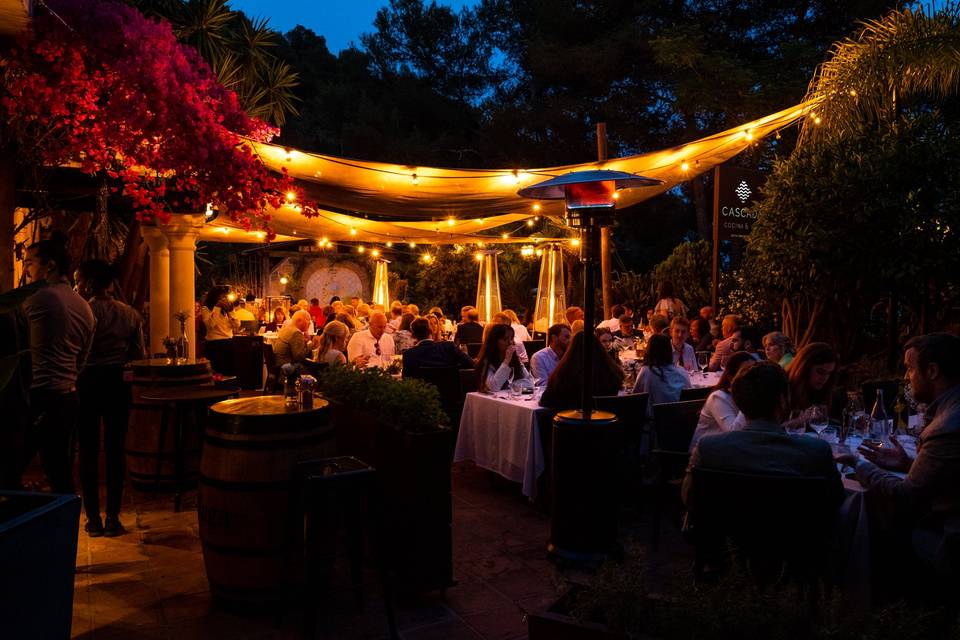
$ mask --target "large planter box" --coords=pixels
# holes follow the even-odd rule
[[[450,469],[454,439],[451,429],[422,433],[406,433],[378,421],[371,414],[332,401],[332,416],[337,437],[337,446],[339,455],[352,455],[375,467],[380,491],[383,543],[388,567],[396,575],[401,589],[418,592],[442,589],[453,585],[452,540],[452,513]]]
[[[0,636],[12,638],[64,639],[70,637],[79,522],[81,500],[78,496],[23,492],[0,492]]]

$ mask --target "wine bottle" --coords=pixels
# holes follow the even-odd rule
[[[885,408],[884,396],[883,390],[878,388],[876,392],[876,399],[870,415],[871,419],[871,437],[888,445],[892,429],[892,421]]]

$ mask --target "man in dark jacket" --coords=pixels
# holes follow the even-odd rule
[[[483,327],[479,322],[479,311],[475,308],[471,307],[464,312],[466,320],[458,326],[455,334],[454,341],[457,344],[474,344],[483,342]]]
[[[430,332],[430,327],[426,318],[418,318],[411,323],[410,328],[412,335],[417,342],[415,346],[402,352],[404,377],[416,377],[421,367],[458,367],[462,369],[471,369],[475,366],[473,360],[452,342],[436,342],[429,338]]]

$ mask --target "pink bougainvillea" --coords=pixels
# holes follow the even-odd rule
[[[246,227],[267,227],[266,205],[279,206],[286,191],[296,190],[287,174],[275,175],[262,164],[244,138],[267,142],[278,130],[244,113],[235,93],[223,87],[196,50],[177,41],[168,22],[150,19],[128,6],[111,0],[46,0],[53,13],[43,12],[35,18],[34,27],[22,36],[6,61],[0,93],[0,113],[23,161],[52,166],[76,163],[86,172],[110,178],[116,191],[129,198],[141,219],[168,220],[171,211],[198,211],[209,202]]]

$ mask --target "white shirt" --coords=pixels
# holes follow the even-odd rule
[[[680,401],[680,390],[691,387],[688,372],[672,364],[664,367],[658,367],[656,372],[651,367],[643,366],[640,370],[632,393],[649,393],[648,410],[648,417],[653,417],[653,405]]]
[[[518,323],[512,323],[511,326],[514,331],[515,342],[531,341],[531,338],[526,328],[522,325]]]
[[[670,321],[674,316],[679,315],[686,316],[688,310],[685,304],[678,298],[661,298],[658,302],[654,310],[655,313],[665,315]]]
[[[689,448],[691,453],[701,438],[708,435],[714,435],[742,428],[746,423],[746,418],[738,409],[730,393],[724,390],[717,390],[709,395],[701,411],[698,423]]]
[[[240,324],[231,313],[225,314],[219,306],[215,306],[212,312],[205,306],[201,306],[201,318],[206,328],[206,341],[219,340],[232,338],[234,330],[238,329]]]
[[[388,322],[384,332],[392,334],[398,330],[402,320],[402,316],[397,316],[388,321]]]
[[[618,318],[610,318],[612,319],[605,320],[598,324],[597,329],[606,327],[610,329],[611,333],[614,333],[619,330],[620,327]]]
[[[243,307],[237,307],[233,312],[235,318],[239,321],[252,321],[256,320],[254,314],[250,311]]]
[[[393,338],[385,333],[378,339],[374,338],[368,329],[353,334],[347,346],[347,360],[352,363],[361,355],[369,356],[368,366],[384,366],[390,364],[395,353],[395,348]],[[380,356],[377,355],[377,348],[379,344]]]
[[[691,372],[697,369],[696,355],[693,346],[688,343],[684,342],[681,350],[676,349],[671,340],[671,347],[673,351],[673,362],[678,365],[682,354],[683,363],[683,367],[687,372]]]
[[[488,391],[494,392],[502,390],[505,386],[514,381],[514,371],[506,360],[496,370],[491,364],[488,368],[485,381],[482,387]],[[520,369],[522,373],[522,379],[532,379],[526,368],[521,366]]]
[[[551,347],[546,347],[533,354],[530,359],[531,370],[536,386],[545,386],[549,377],[558,364],[561,358]]]

